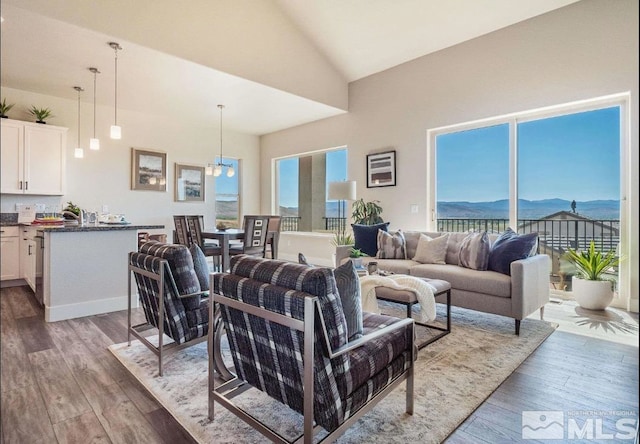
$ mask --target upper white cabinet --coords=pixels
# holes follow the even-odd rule
[[[0,192],[12,194],[56,195],[63,195],[65,186],[65,157],[67,128],[6,119],[1,119],[1,169]]]

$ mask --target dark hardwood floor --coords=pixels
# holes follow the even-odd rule
[[[1,362],[1,424],[0,443],[194,443],[185,430],[146,391],[124,368],[107,349],[108,345],[126,341],[126,311],[52,323],[44,323],[44,313],[27,286],[0,289]],[[585,412],[591,415],[596,429],[596,418],[603,417],[603,426],[597,431],[615,436],[617,416],[612,413],[634,412],[637,426],[638,412],[638,348],[557,330],[445,441],[451,443],[537,442],[522,439],[522,411],[559,411],[583,426]]]

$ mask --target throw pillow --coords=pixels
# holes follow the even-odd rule
[[[406,241],[403,232],[399,229],[394,235],[382,230],[378,230],[377,239],[377,252],[376,257],[382,259],[406,259]]]
[[[351,224],[353,231],[355,244],[354,248],[359,250],[371,257],[375,257],[378,249],[377,246],[377,240],[378,230],[388,231],[389,222],[372,225]]]
[[[189,248],[193,261],[194,269],[202,291],[209,291],[209,267],[205,256],[201,248],[196,244],[192,244]]]
[[[421,263],[432,264],[445,264],[449,235],[448,233],[435,238],[432,238],[424,234],[420,234],[415,256],[414,255],[413,260]]]
[[[306,258],[303,253],[298,253],[298,260],[299,264],[308,265],[308,266],[312,266],[313,265],[309,264]]]
[[[347,325],[348,341],[359,338],[363,335],[363,319],[361,303],[361,293],[359,280],[355,266],[352,261],[347,261],[335,269],[334,274],[336,285],[342,306]],[[314,266],[309,264],[303,254],[298,253],[298,263],[312,267]]]
[[[536,253],[538,245],[538,233],[518,234],[508,227],[495,241],[491,249],[489,260],[488,269],[504,274],[510,275],[510,263],[516,260],[524,259]]]
[[[347,325],[348,337],[349,341],[359,338],[363,335],[363,317],[361,303],[361,297],[360,284],[357,272],[355,266],[352,261],[347,261],[335,269],[334,274],[336,281],[338,291],[342,304],[343,310]]]
[[[466,235],[461,244],[459,255],[459,266],[482,271],[487,270],[489,261],[489,256],[491,248],[490,240],[486,231],[481,232],[473,232]]]

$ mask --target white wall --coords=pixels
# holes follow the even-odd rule
[[[172,214],[204,214],[207,227],[214,224],[215,199],[215,184],[212,176],[206,176],[205,203],[174,202],[174,175],[176,162],[204,166],[219,154],[219,130],[217,126],[201,127],[180,120],[180,116],[170,119],[147,114],[118,110],[118,123],[122,126],[123,138],[119,140],[110,140],[108,133],[113,117],[113,108],[97,107],[97,136],[101,142],[101,150],[92,152],[88,148],[88,140],[93,132],[93,105],[89,102],[81,102],[81,143],[85,149],[85,158],[75,159],[73,154],[77,141],[77,101],[57,98],[3,87],[0,94],[16,106],[9,112],[9,117],[21,120],[33,120],[25,111],[33,105],[51,108],[55,116],[47,120],[50,125],[68,127],[66,168],[67,192],[63,197],[26,196],[2,194],[0,212],[15,212],[15,203],[43,203],[48,205],[63,204],[70,200],[81,207],[90,210],[94,208],[100,210],[103,204],[108,205],[110,213],[124,213],[129,221],[136,224],[162,224],[166,226],[165,232],[169,234],[173,228]],[[225,157],[234,157],[242,159],[242,209],[246,214],[259,212],[260,180],[259,157],[259,137],[223,130],[223,153]],[[166,192],[143,191],[131,191],[131,147],[167,152],[168,179]]]
[[[631,93],[630,163],[634,169],[628,189],[624,191],[630,204],[629,226],[638,224],[638,210],[638,4],[637,0],[584,0],[569,6],[393,68],[349,84],[349,114],[266,135],[261,137],[261,172],[264,184],[271,184],[271,162],[273,158],[323,148],[346,145],[349,151],[348,179],[358,181],[357,198],[381,200],[385,217],[393,228],[426,230],[427,222],[428,169],[426,151],[426,129],[624,92]],[[366,154],[382,151],[390,147],[397,151],[397,187],[366,189]],[[632,272],[630,286],[633,308],[638,311],[638,238],[635,230],[629,233],[629,267]],[[265,186],[262,190],[262,210],[269,211],[272,204],[271,190]],[[410,212],[410,204],[418,204],[418,214]]]

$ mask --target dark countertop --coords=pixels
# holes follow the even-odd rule
[[[0,226],[4,227],[19,226],[32,226],[44,231],[51,232],[78,232],[101,231],[141,230],[142,229],[164,229],[165,225],[147,225],[125,224],[121,225],[113,224],[83,225],[52,226],[29,224],[20,224],[16,222],[1,222]]]

